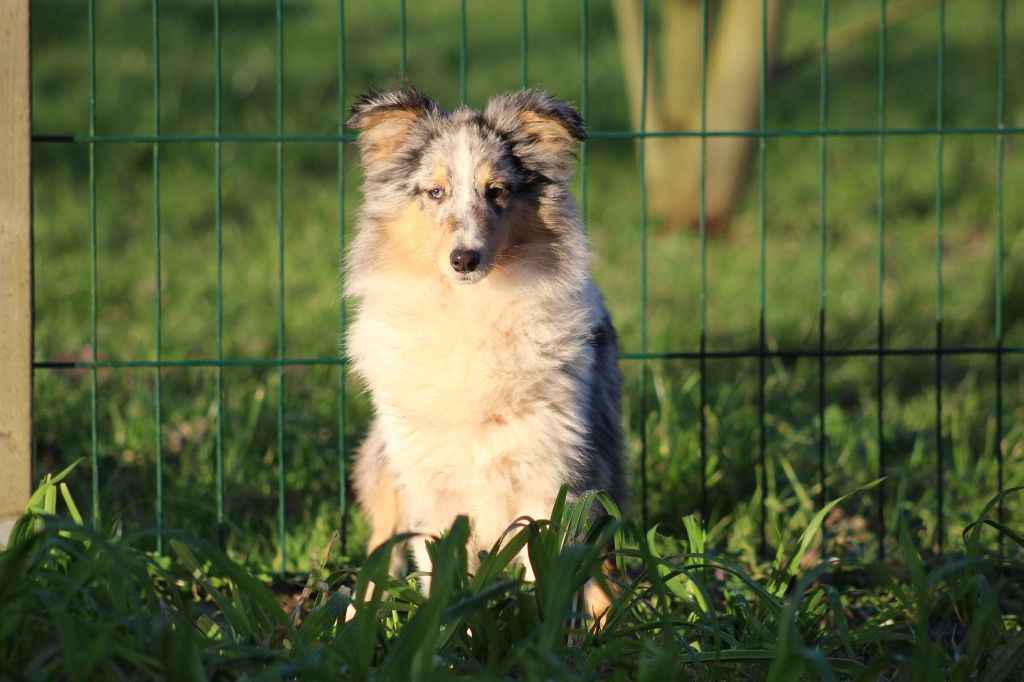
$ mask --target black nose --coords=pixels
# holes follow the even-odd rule
[[[478,251],[464,250],[456,250],[451,252],[450,257],[450,262],[454,270],[461,273],[470,272],[474,271],[480,263],[480,254]]]

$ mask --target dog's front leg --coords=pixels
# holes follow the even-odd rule
[[[430,595],[432,576],[432,565],[427,548],[428,537],[420,535],[413,539],[409,542],[416,568],[421,574],[418,579],[420,590],[426,597]]]
[[[599,629],[603,628],[607,618],[607,613],[612,603],[607,595],[592,578],[585,585],[583,591],[583,610],[588,620],[593,620]],[[534,496],[524,508],[530,511],[520,515],[535,519],[549,517],[557,495],[548,495]],[[530,582],[535,582],[536,576],[529,558],[527,548],[525,547],[519,552],[519,559],[525,568],[524,579]],[[602,571],[607,579],[614,575],[614,563],[606,560],[602,565]],[[592,508],[590,517],[592,523],[597,514],[597,510]],[[576,496],[570,495],[567,501],[572,502]]]
[[[404,529],[405,513],[394,476],[386,462],[383,439],[376,424],[370,435],[358,451],[353,472],[353,481],[359,503],[370,525],[370,536],[367,550],[371,552],[388,542],[396,533]],[[390,551],[388,573],[396,578],[400,576],[406,561],[406,549],[403,543],[397,543]],[[365,599],[370,600],[378,587],[371,582],[366,586]],[[353,618],[357,607],[351,603],[346,611],[346,620]]]
[[[549,494],[543,494],[535,493],[523,496],[522,502],[519,506],[518,519],[528,518],[532,520],[549,518],[557,495],[556,491]],[[536,576],[528,554],[528,547],[524,547],[518,554],[518,559],[522,564],[525,570],[524,579],[529,582],[536,582]]]

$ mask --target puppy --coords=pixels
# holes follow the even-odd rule
[[[370,393],[375,414],[367,437],[356,454],[352,477],[357,500],[371,523],[371,550],[401,530],[437,535],[461,513],[471,519],[470,558],[491,547],[517,517],[546,518],[563,483],[574,496],[588,489],[605,489],[620,506],[624,496],[621,384],[614,327],[590,274],[588,243],[568,185],[574,169],[576,143],[586,137],[582,119],[573,107],[537,90],[521,91],[493,98],[481,112],[463,106],[448,113],[430,98],[408,87],[365,94],[355,104],[346,125],[359,130],[364,201],[346,264],[345,294],[356,306],[345,344],[352,369]],[[431,568],[424,539],[410,543],[419,570]],[[599,616],[608,603],[597,589],[588,589],[588,608]],[[402,570],[404,549],[392,560],[392,571]],[[524,555],[528,580],[534,576]],[[420,586],[429,593],[429,577]]]

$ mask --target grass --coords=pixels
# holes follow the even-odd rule
[[[932,355],[886,356],[880,384],[876,357],[817,358],[772,357],[765,362],[763,388],[758,358],[709,358],[702,381],[698,360],[664,360],[623,362],[634,518],[641,507],[641,443],[646,443],[648,525],[659,524],[655,542],[628,520],[622,548],[661,547],[662,557],[704,546],[709,561],[731,562],[751,583],[715,564],[695,577],[715,603],[700,618],[670,586],[623,619],[623,635],[545,659],[523,630],[490,631],[511,602],[528,614],[538,595],[516,582],[503,606],[479,603],[473,639],[454,633],[437,649],[461,671],[493,663],[478,642],[504,636],[495,656],[551,676],[588,672],[585,661],[641,659],[652,677],[684,650],[694,671],[704,666],[664,625],[666,619],[704,654],[749,645],[774,662],[781,651],[854,661],[883,657],[887,671],[923,678],[925,661],[950,672],[975,637],[975,671],[998,660],[997,613],[1020,612],[1012,581],[1020,552],[1004,534],[1004,564],[992,557],[998,533],[986,531],[981,547],[965,549],[961,533],[999,492],[996,451],[1003,452],[1005,489],[1024,483],[1024,355],[1006,352],[1002,360],[1002,435],[997,442],[996,359],[990,355],[944,355],[938,383]],[[298,670],[316,657],[341,665],[329,643],[353,633],[327,624],[338,605],[336,566],[365,567],[363,523],[345,510],[344,462],[367,425],[367,399],[338,365],[298,365],[278,368],[237,364],[218,372],[213,366],[162,369],[157,410],[154,368],[100,368],[96,373],[96,458],[65,478],[89,530],[48,521],[39,535],[2,559],[58,596],[57,584],[88,584],[82,603],[103,604],[111,637],[130,651],[164,651],[167,664],[198,659],[206,670]],[[996,196],[995,135],[948,135],[943,142],[942,240],[936,248],[936,137],[886,137],[883,287],[878,289],[878,147],[873,137],[830,137],[825,151],[826,186],[821,188],[818,138],[767,137],[763,178],[756,172],[728,234],[707,241],[704,276],[698,236],[648,225],[649,261],[641,263],[640,189],[634,142],[604,139],[588,141],[578,187],[595,253],[594,272],[619,328],[625,354],[641,350],[641,272],[647,267],[648,351],[699,350],[702,281],[706,283],[706,341],[709,352],[745,351],[760,345],[760,220],[766,227],[764,315],[768,349],[816,350],[823,283],[825,338],[829,349],[874,348],[880,299],[884,306],[887,347],[935,347],[940,251],[944,345],[990,346],[995,344]],[[286,142],[283,159],[284,294],[280,299],[275,151],[273,143],[222,143],[222,271],[218,285],[214,144],[170,143],[159,146],[160,204],[155,210],[152,144],[96,143],[96,343],[99,360],[154,360],[187,360],[276,358],[280,313],[288,358],[338,358],[341,316],[338,263],[359,202],[355,149],[329,142]],[[93,340],[89,152],[86,144],[34,144],[36,361],[90,360]],[[345,83],[338,94],[338,3],[284,3],[284,131],[334,134],[345,107],[368,86],[399,74],[398,3],[345,3]],[[33,130],[39,135],[89,132],[88,5],[68,0],[33,0]],[[96,4],[96,131],[101,134],[153,133],[150,5],[100,2]],[[160,123],[163,134],[212,133],[216,126],[213,8],[201,3],[160,4]],[[223,132],[230,134],[271,134],[277,129],[274,7],[222,0]],[[948,0],[943,115],[947,127],[995,126],[999,16],[994,3]],[[35,467],[37,478],[92,455],[92,373],[86,368],[35,370]],[[937,113],[937,10],[930,5],[888,31],[886,125],[892,128],[933,128]],[[252,582],[224,589],[250,629],[231,630],[180,553],[183,539],[218,590],[242,569],[295,576],[319,558],[340,530],[316,606],[324,614],[307,648],[282,625]],[[818,128],[819,65],[794,61],[820,40],[820,4],[790,2],[780,52],[783,68],[768,86],[767,124],[770,129]],[[521,82],[517,4],[468,4],[467,94],[473,106]],[[408,3],[408,74],[449,107],[459,100],[459,2]],[[579,8],[573,3],[532,3],[529,7],[528,82],[580,101]],[[828,128],[874,128],[877,124],[877,35],[829,55]],[[587,119],[593,131],[631,128],[610,6],[590,1]],[[1024,347],[1024,198],[1012,182],[1024,172],[1017,135],[1005,136],[1003,342],[1008,347]],[[864,487],[884,473],[885,483],[843,500],[821,520],[826,531],[801,554],[804,598],[772,611],[752,585],[768,585],[828,499]],[[1010,75],[1024,71],[1024,12],[1008,2],[1005,123],[1024,127],[1024,96]],[[377,621],[370,665],[412,660],[412,644],[397,645],[412,619],[392,614]],[[702,401],[706,447],[707,536],[697,538],[683,521],[699,511]],[[830,3],[832,27],[875,12],[875,3]],[[656,559],[628,555],[640,593],[655,589]],[[159,443],[164,527],[179,529],[154,557]],[[102,577],[116,557],[128,563],[133,587],[118,595]],[[450,598],[430,616],[480,592],[455,566]],[[1022,503],[1012,495],[992,517],[1019,529]],[[97,613],[85,606],[69,637],[89,632]],[[824,281],[820,267],[818,215],[823,201],[826,220]],[[44,603],[17,602],[48,623]],[[154,221],[159,214],[161,249],[157,282]],[[827,556],[841,559],[816,577],[812,567]],[[982,628],[962,629],[986,603]],[[218,452],[223,463],[223,499],[218,503]],[[277,447],[282,394],[284,450]],[[936,397],[941,397],[941,441],[936,430]],[[935,478],[938,456],[945,466],[944,487]],[[822,481],[817,460],[823,442],[826,467]],[[819,421],[819,381],[824,389],[823,423]],[[767,553],[760,546],[762,500]],[[881,467],[879,412],[887,467]],[[941,490],[946,525],[936,519]],[[928,649],[928,633],[948,644]],[[423,607],[405,588],[410,610]],[[910,574],[919,554],[924,574]]]
[[[358,586],[372,580],[386,586],[390,599],[350,592],[352,571],[330,567],[330,547],[312,567],[304,587],[286,599],[212,544],[176,531],[167,532],[168,554],[161,557],[137,549],[142,537],[113,537],[84,525],[61,474],[43,482],[0,559],[0,600],[5,616],[0,628],[0,672],[26,678],[224,678],[437,679],[441,678],[588,679],[815,679],[1012,680],[1024,672],[1024,634],[1020,621],[1022,561],[1001,559],[983,550],[992,527],[1013,542],[1024,542],[1019,532],[992,522],[997,499],[991,501],[962,539],[960,559],[930,560],[915,546],[906,525],[901,526],[899,550],[905,573],[893,577],[877,566],[856,567],[875,573],[876,587],[860,587],[857,608],[850,608],[841,590],[851,568],[831,559],[805,565],[802,561],[833,502],[756,574],[710,549],[716,542],[689,516],[683,538],[643,529],[613,513],[587,523],[593,505],[611,504],[593,495],[565,505],[564,490],[549,520],[532,521],[510,534],[503,546],[483,555],[475,575],[466,571],[468,522],[462,517],[433,545],[434,579],[430,597],[421,596],[414,582],[388,578],[384,550],[371,553],[358,571]],[[574,598],[588,578],[599,576],[608,546],[619,569],[615,598],[603,630],[581,622]],[[526,546],[537,580],[527,585],[510,561]],[[353,598],[359,608],[348,623],[342,616]],[[64,500],[66,520],[56,517],[58,496]]]

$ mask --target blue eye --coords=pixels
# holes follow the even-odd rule
[[[435,200],[440,200],[444,195],[444,190],[439,187],[433,187],[435,188],[428,189],[427,193],[429,197]]]

